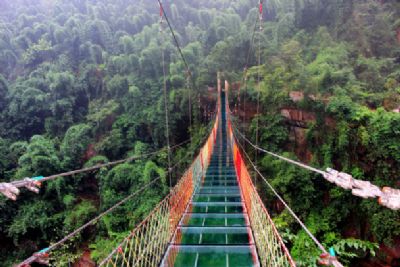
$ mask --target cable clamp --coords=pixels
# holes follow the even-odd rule
[[[38,252],[33,254],[34,260],[34,262],[45,265],[49,265],[49,254],[48,252],[49,248],[44,248],[46,249],[43,249]]]
[[[318,264],[326,266],[343,267],[343,266],[337,259],[335,252],[333,248],[329,248],[329,253],[324,253],[320,255],[320,260],[319,258]]]
[[[394,210],[399,210],[400,208],[400,189],[395,189],[388,187],[383,187],[382,189],[382,193],[378,200],[378,203],[383,206],[387,207]]]
[[[37,194],[39,193],[39,188],[41,185],[41,183],[39,181],[32,178],[24,178],[23,180],[25,183],[24,187],[28,189],[28,190],[33,192]]]
[[[0,183],[0,193],[1,193],[6,197],[10,199],[15,201],[20,192],[19,189],[12,184],[10,183],[6,183],[2,182],[4,183]]]
[[[325,173],[324,176],[325,179],[332,183],[334,183],[339,186],[345,189],[352,189],[353,187],[353,177],[349,174],[342,172],[329,168],[327,168]]]
[[[382,193],[379,187],[375,185],[368,181],[353,179],[353,185],[352,194],[363,198],[373,198],[378,197],[382,195]]]

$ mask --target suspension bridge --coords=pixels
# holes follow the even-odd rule
[[[213,125],[192,163],[168,194],[141,223],[136,226],[104,259],[98,262],[96,266],[190,267],[213,266],[211,267],[297,266],[292,257],[254,185],[246,163],[250,166],[254,174],[260,177],[321,251],[320,264],[327,266],[342,266],[333,249],[326,249],[318,240],[262,174],[243,148],[241,143],[246,143],[260,153],[265,153],[297,166],[322,175],[324,179],[346,190],[350,190],[354,196],[365,198],[376,198],[382,206],[395,210],[400,210],[400,190],[387,187],[381,189],[368,181],[354,179],[351,175],[331,169],[321,170],[266,150],[258,146],[258,120],[256,142],[252,143],[239,129],[235,123],[228,102],[229,87],[227,81],[223,89],[218,77],[217,110]],[[163,152],[168,151],[168,173],[171,185],[172,169],[170,155],[173,149],[189,142],[189,140],[170,148],[165,61],[162,53],[164,81],[163,85],[164,93],[167,147],[147,154],[49,176],[30,177],[15,181],[0,183],[0,192],[9,199],[16,200],[22,188],[38,193],[40,184],[47,181],[116,165]],[[52,252],[88,227],[94,224],[131,199],[137,197],[145,190],[160,181],[160,176],[148,183],[58,241],[39,251],[15,266],[26,267],[36,264],[47,265],[52,264]],[[191,72],[160,0],[158,0],[160,8],[160,29],[165,18],[186,69],[188,81],[191,77]],[[260,0],[258,21],[261,35],[262,4]],[[247,61],[242,78],[246,82]],[[262,64],[259,45],[258,65]],[[257,24],[255,24],[251,43],[253,43]],[[189,113],[191,118],[191,105],[189,101]],[[257,114],[259,107],[259,101],[257,101]],[[261,78],[258,74],[258,85]],[[237,103],[240,107],[240,97]],[[245,111],[245,101],[242,106]],[[247,60],[251,50],[250,46]]]
[[[211,266],[215,267],[276,266],[296,266],[255,187],[245,163],[244,157],[270,188],[321,251],[320,263],[327,266],[342,266],[332,249],[327,250],[307,228],[257,168],[242,148],[238,138],[247,139],[236,127],[233,122],[227,99],[227,85],[222,89],[218,79],[218,92],[217,115],[210,133],[193,162],[176,185],[170,192],[139,225],[130,232],[108,256],[98,263],[98,266],[143,266],[180,267]],[[87,227],[93,224],[130,199],[139,195],[142,191],[156,183],[160,179],[155,179],[49,247],[38,252],[15,266],[26,267],[34,263],[51,264],[51,252]],[[82,172],[106,166],[102,163],[93,167],[45,177],[28,178],[7,186],[22,187],[37,191],[37,183]],[[343,175],[331,169],[325,172],[304,164],[283,157],[268,151],[264,151],[298,166],[321,173],[326,179],[343,185]],[[352,178],[354,183],[359,186],[357,195],[372,188],[379,191],[370,183],[363,187]],[[400,205],[396,204],[397,197],[391,196],[390,208],[399,209]],[[135,160],[137,158],[129,158],[119,161],[107,163],[107,167],[127,161]]]

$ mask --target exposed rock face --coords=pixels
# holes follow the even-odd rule
[[[306,162],[310,162],[312,158],[312,152],[308,150],[307,140],[306,137],[307,133],[307,129],[302,128],[298,127],[291,127],[293,131],[295,138],[296,145],[295,150],[296,155],[303,161]]]
[[[315,113],[304,111],[299,109],[291,108],[281,109],[281,115],[286,118],[290,126],[290,130],[289,137],[291,141],[295,144],[294,150],[296,154],[301,160],[305,162],[309,162],[312,158],[312,153],[308,149],[306,135],[307,137],[307,131],[308,123],[314,122],[316,121],[316,117]]]
[[[315,113],[302,110],[294,108],[283,108],[285,109],[281,109],[281,115],[283,116],[289,120],[293,121],[302,122],[306,124],[308,122],[314,122],[316,121],[316,117]]]
[[[83,159],[85,162],[91,158],[97,155],[97,153],[95,149],[95,145],[93,144],[89,144],[85,152]]]
[[[288,123],[290,126],[290,134],[289,138],[295,145],[294,150],[297,156],[304,162],[308,162],[312,159],[312,155],[311,151],[309,151],[307,143],[307,130],[310,123],[316,123],[316,114],[313,112],[305,111],[300,109],[294,108],[283,108],[280,112],[282,116],[286,118]],[[336,123],[334,119],[327,116],[324,120],[326,127],[332,128],[336,126]]]
[[[289,137],[294,146],[294,151],[301,161],[306,162],[310,162],[312,158],[312,152],[308,149],[307,138],[307,129],[310,123],[316,122],[316,115],[315,113],[295,108],[283,108],[280,112],[282,116],[286,118],[290,128],[290,133]],[[393,245],[389,246],[380,243],[380,245],[378,254],[382,256],[379,259],[367,260],[360,262],[355,266],[360,267],[400,267],[400,237],[398,237],[393,240]],[[354,225],[349,224],[349,226],[344,232],[346,236],[356,238],[362,235]],[[330,128],[336,127],[336,121],[330,117],[325,117],[324,121],[326,126]],[[294,101],[294,99],[300,99],[301,94],[293,94],[289,97]],[[324,198],[324,202],[329,203],[329,193]],[[277,202],[275,205],[276,210],[280,210],[281,208]],[[400,113],[400,107],[391,111]],[[368,227],[362,231],[367,231]],[[367,165],[365,169],[367,169]]]
[[[73,264],[73,267],[95,267],[96,265],[96,263],[92,260],[91,259],[90,252],[89,250],[85,250],[81,257],[77,262]]]
[[[400,28],[398,28],[397,31],[397,38],[399,45],[400,43]]]
[[[380,244],[380,249],[386,257],[386,263],[391,264],[388,266],[400,266],[400,237],[393,239],[393,245],[389,247],[384,244]]]

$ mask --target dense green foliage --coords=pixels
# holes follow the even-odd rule
[[[216,71],[222,71],[231,80],[240,80],[257,15],[257,1],[239,0],[163,1],[193,75],[192,102],[194,124],[190,130],[188,113],[189,93],[184,66],[166,29],[160,34],[158,20],[159,12],[157,2],[145,0],[83,0],[57,1],[16,0],[0,2],[0,162],[1,181],[7,181],[37,175],[46,175],[148,152],[166,146],[162,81],[161,48],[165,51],[168,75],[171,145],[186,140],[191,132],[197,142],[205,135],[213,104],[200,97],[207,94],[207,86],[214,86]],[[357,178],[370,180],[379,185],[398,186],[396,174],[400,172],[400,114],[389,111],[399,106],[400,80],[400,51],[395,32],[400,26],[400,7],[398,1],[312,0],[266,1],[261,45],[262,66],[248,69],[249,79],[244,96],[250,108],[257,102],[256,79],[259,70],[261,75],[260,145],[292,157],[310,155],[311,163],[321,167],[331,166],[351,173]],[[167,191],[166,152],[154,157],[123,164],[111,168],[46,183],[39,196],[24,191],[16,204],[0,199],[0,238],[0,263],[8,266],[55,241],[154,178],[161,176],[161,182],[75,238],[52,255],[60,266],[80,257],[84,249],[91,248],[93,259],[101,259],[139,221],[148,213]],[[346,264],[354,264],[356,258],[368,259],[374,257],[377,242],[389,244],[400,234],[399,213],[384,209],[371,200],[361,200],[323,181],[319,177],[268,157],[259,157],[259,163],[277,189],[324,244],[335,247]],[[306,266],[312,266],[319,252],[289,216],[276,203],[269,191],[259,181],[258,188],[270,207],[295,259]],[[293,125],[279,113],[285,107],[315,114],[315,119],[304,123],[306,146],[292,139]],[[193,143],[190,148],[174,150],[174,163],[197,146]],[[304,99],[296,103],[288,97],[291,90],[304,92]],[[254,49],[249,58],[249,66],[256,65]],[[246,128],[255,135],[255,119]],[[179,172],[174,172],[174,182],[179,176]]]
[[[370,181],[377,185],[398,188],[398,174],[400,170],[400,114],[392,111],[400,106],[400,49],[396,34],[400,12],[399,3],[394,1],[304,1],[296,6],[284,5],[277,9],[275,20],[267,21],[264,26],[262,40],[262,68],[254,67],[249,70],[247,90],[241,95],[255,105],[257,97],[257,73],[261,73],[260,95],[261,107],[259,139],[261,146],[292,158],[308,162],[317,167],[332,167],[350,173],[356,178]],[[400,232],[400,213],[383,208],[374,200],[361,200],[350,193],[324,181],[322,177],[300,169],[269,156],[263,156],[259,163],[267,177],[316,236],[328,247],[335,247],[343,262],[353,267],[359,262],[358,257],[378,261],[377,257],[384,260],[385,254],[377,253],[377,244],[393,245]],[[265,196],[269,207],[277,214],[276,221],[291,246],[291,252],[301,266],[313,266],[320,251],[282,208],[269,190],[258,181],[259,192],[267,192]],[[244,127],[255,140],[256,118],[252,119],[250,127]],[[398,266],[394,259],[389,265]],[[289,96],[295,91],[294,97]]]
[[[189,138],[188,92],[183,65],[178,56],[169,35],[161,36],[159,32],[157,4],[143,1],[1,1],[0,6],[0,33],[1,37],[0,48],[0,159],[2,180],[6,181],[39,175],[48,175],[125,157],[144,154],[165,146],[165,121],[162,82],[161,48],[165,49],[168,78],[171,144],[176,144]],[[92,247],[95,260],[104,257],[122,236],[143,218],[167,192],[166,152],[155,156],[119,165],[112,168],[64,179],[59,179],[46,183],[39,196],[24,191],[16,204],[1,198],[1,266],[8,266],[57,240],[153,179],[162,178],[156,185],[142,193],[141,197],[132,200],[69,242],[54,254],[55,264],[64,265],[79,257],[85,248]],[[210,117],[207,110],[199,110],[199,105],[194,105],[193,147],[174,150],[173,163],[185,156],[185,150],[193,151],[206,133],[205,125]],[[198,64],[203,48],[198,41],[185,46],[184,53],[192,67]],[[174,170],[173,183],[177,180],[190,156]],[[200,92],[194,91],[191,100],[196,104]],[[205,77],[202,85],[214,82]],[[169,10],[178,16],[176,6]]]

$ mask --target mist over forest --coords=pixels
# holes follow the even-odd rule
[[[38,195],[23,189],[15,202],[0,195],[0,266],[12,266],[60,239],[157,177],[162,178],[145,191],[83,231],[51,253],[51,266],[93,266],[108,255],[126,235],[140,223],[169,192],[169,187],[175,185],[189,165],[208,131],[215,115],[217,72],[232,85],[229,97],[231,110],[248,137],[257,141],[260,147],[322,169],[332,167],[379,186],[400,187],[400,2],[395,0],[268,0],[264,2],[261,34],[258,33],[259,0],[163,0],[163,5],[188,66],[183,61],[164,19],[160,32],[160,9],[157,0],[0,0],[0,182],[8,182],[29,177],[46,176],[144,154],[167,147],[162,56],[165,58],[170,147],[192,140],[172,150],[171,165],[179,164],[168,177],[168,151],[100,170],[52,180],[43,184]],[[256,159],[260,170],[312,232],[327,247],[334,247],[343,266],[367,267],[400,266],[400,212],[381,207],[375,199],[362,199],[312,173],[265,154],[259,154]],[[320,251],[263,182],[258,180],[257,189],[297,266],[317,266]],[[242,77],[246,66],[245,84]],[[188,80],[187,66],[191,73]]]

